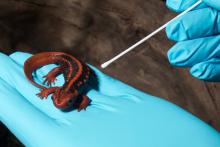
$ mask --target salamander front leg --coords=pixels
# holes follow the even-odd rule
[[[82,109],[86,110],[86,108],[89,104],[91,101],[89,98],[90,97],[88,97],[84,95],[83,94],[82,99],[81,103],[80,103],[78,108],[78,112],[82,110]]]

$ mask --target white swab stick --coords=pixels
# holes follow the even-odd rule
[[[184,15],[188,12],[195,8],[196,7],[203,2],[201,1],[203,0],[200,0],[186,10],[175,17],[166,23],[150,34],[141,40],[130,47],[119,54],[113,58],[106,62],[101,65],[102,68],[105,68],[112,63],[118,59],[122,56],[124,55],[147,40],[156,34],[161,31],[169,25],[170,23]]]

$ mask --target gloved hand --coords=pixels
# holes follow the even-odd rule
[[[203,0],[203,3],[199,7],[183,16],[183,17],[171,23],[166,29],[167,35],[169,39],[179,42],[171,48],[168,52],[168,56],[170,63],[176,66],[183,67],[190,67],[191,69],[190,71],[193,76],[199,79],[210,81],[220,81],[220,34],[219,36],[220,30],[220,0]],[[183,11],[198,1],[196,0],[167,0],[167,6],[174,11],[179,12]]]
[[[104,74],[93,67],[98,79],[98,91],[93,89],[88,92],[88,96],[92,99],[91,105],[87,107],[86,111],[77,112],[76,110],[68,112],[63,112],[54,107],[50,96],[45,100],[41,100],[36,95],[40,90],[31,84],[25,77],[23,71],[23,63],[31,55],[24,53],[18,52],[13,54],[9,57],[0,53],[1,64],[0,73],[0,120],[18,137],[21,142],[27,146],[46,147],[70,147],[149,147],[215,147],[220,146],[220,134],[209,126],[180,108],[159,98],[148,95],[133,88]],[[40,77],[46,74],[53,65],[38,69],[37,74],[42,82]],[[62,75],[58,77],[57,85],[62,84],[63,80]]]

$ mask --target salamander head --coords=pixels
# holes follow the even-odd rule
[[[69,92],[69,91],[67,92],[61,89],[60,89],[56,91],[55,92],[52,97],[54,105],[58,108],[62,110],[65,110],[69,108],[73,107],[73,106],[77,99],[79,95],[78,91],[76,90]]]

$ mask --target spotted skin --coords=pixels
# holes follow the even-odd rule
[[[92,69],[84,63],[72,56],[72,55],[61,52],[42,52],[44,53],[39,53],[27,59],[24,64],[24,72],[28,80],[34,85],[41,89],[40,93],[36,94],[41,98],[47,98],[52,93],[52,98],[54,105],[58,108],[63,110],[68,109],[71,107],[76,107],[79,111],[86,108],[89,104],[91,100],[87,96],[82,94],[84,90],[86,84],[91,77],[95,75]],[[58,65],[44,76],[45,80],[44,80],[43,84],[47,84],[48,88],[42,85],[35,82],[32,74],[38,69],[49,64],[54,64]],[[65,83],[61,86],[52,86],[52,83],[55,83],[56,77],[61,74],[63,74]]]

